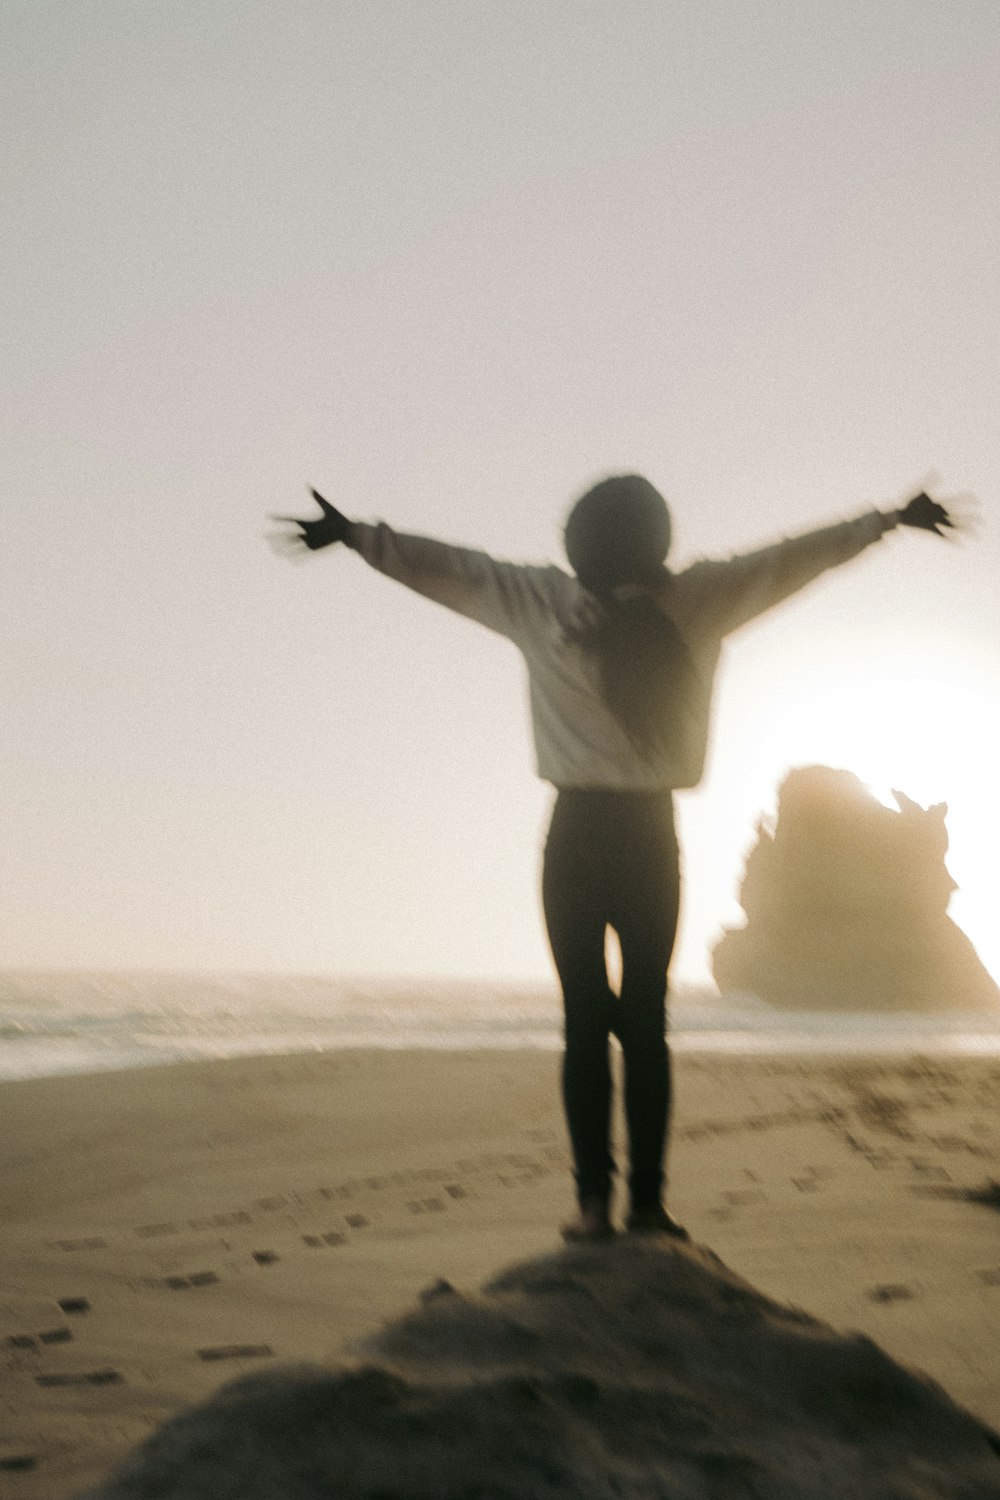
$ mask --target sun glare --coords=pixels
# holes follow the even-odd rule
[[[827,681],[795,694],[781,723],[773,725],[773,748],[787,755],[790,764],[802,763],[803,755],[853,770],[882,797],[898,786],[919,802],[948,800],[974,782],[991,801],[995,799],[997,734],[1000,730],[1000,714],[995,689],[989,692],[979,673],[928,668],[920,663],[886,665],[875,662],[857,665],[848,680]]]
[[[713,734],[710,787],[683,807],[685,863],[689,873],[688,932],[682,967],[698,968],[696,933],[710,938],[735,890],[758,818],[774,813],[777,788],[791,767],[818,764],[851,771],[888,807],[895,808],[894,787],[923,806],[947,802],[948,866],[958,886],[948,913],[969,936],[990,972],[1000,977],[1000,930],[995,911],[997,849],[1000,845],[1000,800],[996,750],[1000,742],[1000,694],[996,661],[971,656],[962,643],[901,636],[873,647],[870,640],[847,641],[841,635],[836,658],[818,661],[815,637],[770,639],[767,651],[748,649],[728,675]],[[699,881],[705,888],[704,907],[698,902]]]
[[[959,887],[950,912],[969,934],[991,972],[1000,973],[1000,944],[993,909],[1000,817],[996,747],[1000,744],[1000,700],[995,679],[978,663],[927,658],[918,651],[906,654],[876,655],[852,665],[849,672],[812,680],[790,691],[782,709],[766,726],[758,721],[758,756],[779,769],[775,782],[792,766],[817,763],[852,770],[887,807],[896,808],[892,790],[898,788],[923,806],[945,801],[950,842],[948,865]]]

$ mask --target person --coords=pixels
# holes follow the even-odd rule
[[[661,493],[643,476],[626,474],[606,478],[582,495],[569,514],[563,539],[572,574],[556,566],[527,566],[496,560],[485,553],[348,519],[313,489],[321,513],[313,519],[277,517],[297,529],[284,539],[312,551],[340,542],[381,573],[512,640],[526,660],[538,774],[557,790],[543,857],[542,896],[545,923],[564,1002],[563,1101],[573,1159],[579,1213],[561,1231],[568,1241],[597,1240],[613,1235],[610,1037],[621,1044],[629,1155],[627,1231],[687,1237],[665,1205],[665,1165],[672,1074],[666,1036],[667,977],[678,919],[680,879],[672,794],[697,785],[704,769],[713,683],[723,641],[729,634],[901,526],[943,534],[954,524],[947,510],[922,491],[899,510],[875,511],[749,553],[672,572],[666,565],[671,539],[671,517]],[[605,954],[607,929],[616,932],[622,956],[619,993],[609,983]]]

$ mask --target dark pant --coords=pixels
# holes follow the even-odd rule
[[[614,1163],[610,1150],[611,1080],[608,1038],[616,1034],[623,1052],[632,1208],[652,1207],[661,1201],[670,1093],[670,1061],[665,1036],[665,1002],[668,967],[674,943],[679,909],[679,861],[670,793],[615,792],[597,789],[562,789],[557,797],[543,858],[543,902],[549,940],[563,992],[565,1012],[563,1096],[580,1200],[609,1198]],[[622,951],[621,996],[610,989],[605,956],[606,928],[616,931]]]

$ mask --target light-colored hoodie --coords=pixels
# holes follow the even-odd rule
[[[696,669],[697,683],[684,708],[684,723],[672,750],[662,747],[643,754],[603,701],[598,657],[579,637],[599,622],[604,605],[575,578],[557,566],[524,565],[498,561],[482,552],[392,530],[385,524],[354,523],[348,545],[374,568],[428,598],[512,640],[527,663],[538,775],[556,786],[652,791],[693,787],[702,775],[708,739],[713,684],[724,637],[804,587],[824,572],[854,558],[896,524],[896,516],[873,512],[730,559],[697,562],[680,573],[665,572],[652,597],[678,629]]]

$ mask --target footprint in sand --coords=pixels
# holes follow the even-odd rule
[[[911,1157],[909,1160],[912,1171],[924,1179],[931,1178],[938,1180],[951,1181],[951,1175],[947,1170],[937,1164],[928,1162],[924,1159]]]
[[[811,1165],[807,1165],[799,1176],[792,1176],[789,1180],[796,1189],[802,1192],[813,1192],[821,1190],[822,1185],[836,1176],[834,1169],[827,1167],[815,1167]]]
[[[75,1315],[87,1313],[91,1310],[91,1305],[88,1299],[84,1297],[69,1297],[57,1299],[57,1306],[68,1315]]]
[[[191,1274],[187,1276],[173,1275],[164,1278],[164,1283],[170,1290],[185,1290],[189,1288],[206,1286],[218,1283],[220,1279],[217,1273],[213,1271],[204,1271]]]
[[[928,1137],[931,1144],[943,1150],[954,1152],[958,1151],[981,1157],[991,1155],[989,1148],[980,1146],[962,1136],[951,1133],[946,1133]]]
[[[204,1230],[213,1228],[230,1227],[248,1224],[251,1222],[251,1215],[245,1211],[220,1213],[206,1217],[187,1220],[188,1227],[194,1230]]]
[[[912,1300],[915,1294],[913,1289],[904,1284],[882,1284],[869,1289],[866,1294],[869,1300],[883,1304],[889,1304],[894,1302]]]
[[[210,1362],[234,1359],[263,1358],[274,1357],[274,1350],[269,1345],[231,1345],[202,1348],[196,1351],[199,1359],[206,1362]]]
[[[29,1334],[17,1334],[8,1336],[6,1342],[9,1347],[21,1349],[35,1349],[39,1343],[48,1346],[71,1342],[74,1338],[73,1331],[66,1327],[60,1327],[33,1335]]]
[[[301,1236],[303,1243],[312,1248],[333,1247],[342,1245],[346,1243],[346,1236],[336,1230],[322,1234],[305,1234]]]
[[[104,1369],[76,1374],[64,1373],[35,1375],[35,1382],[41,1386],[49,1387],[88,1385],[97,1386],[119,1384],[124,1383],[124,1377],[119,1370]]]
[[[73,1340],[74,1335],[67,1326],[54,1329],[39,1333],[38,1338],[40,1343],[48,1345],[65,1343]]]
[[[350,1228],[357,1229],[365,1228],[370,1226],[370,1221],[365,1215],[358,1213],[352,1213],[344,1216],[346,1222]]]
[[[280,1260],[279,1254],[271,1250],[252,1251],[252,1258],[258,1264],[264,1266],[274,1264]]]
[[[39,1461],[36,1455],[24,1453],[18,1453],[0,1457],[0,1472],[27,1472],[37,1467]]]
[[[1000,1268],[988,1268],[976,1272],[977,1278],[984,1284],[988,1286],[1000,1286]]]

